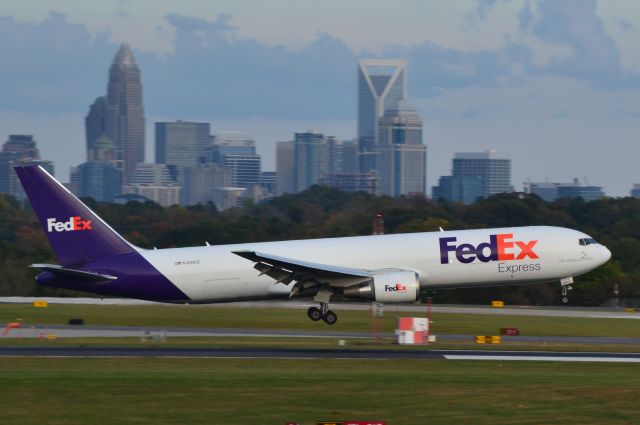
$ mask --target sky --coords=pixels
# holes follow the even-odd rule
[[[627,196],[632,185],[639,182],[640,130],[640,2],[631,0],[272,0],[267,2],[254,0],[104,0],[98,3],[81,0],[3,2],[0,14],[0,143],[11,134],[34,134],[44,158],[54,160],[58,178],[68,179],[69,167],[85,161],[84,118],[93,99],[105,94],[108,68],[121,42],[130,43],[142,71],[147,129],[147,161],[153,161],[153,122],[179,119],[210,122],[214,131],[247,131],[254,137],[266,171],[275,169],[275,142],[292,138],[294,132],[314,130],[346,140],[356,138],[356,61],[361,58],[406,58],[408,65],[408,97],[424,121],[425,144],[428,148],[428,187],[435,185],[439,176],[449,174],[454,152],[497,150],[512,158],[512,184],[520,191],[525,181],[579,181],[603,187],[609,196]]]

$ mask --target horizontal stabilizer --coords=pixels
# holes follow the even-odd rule
[[[46,264],[33,264],[29,267],[52,273],[61,277],[97,281],[112,281],[117,279],[117,277],[113,276],[78,270],[63,267],[58,265]]]

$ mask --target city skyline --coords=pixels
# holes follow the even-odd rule
[[[325,12],[305,1],[286,11],[281,1],[273,4],[274,13],[258,17],[254,11],[264,6],[235,5],[231,2],[160,4],[144,16],[141,3],[106,2],[90,11],[73,1],[60,1],[51,13],[48,7],[9,5],[0,18],[4,39],[0,44],[0,54],[13,58],[12,65],[2,70],[3,97],[0,101],[0,131],[4,134],[32,134],[39,141],[42,157],[54,160],[58,174],[64,181],[69,165],[81,163],[84,157],[84,129],[82,123],[87,108],[104,89],[105,69],[119,43],[129,41],[145,79],[146,158],[153,158],[152,123],[180,119],[211,123],[212,129],[250,131],[266,170],[275,169],[275,142],[290,139],[293,133],[313,129],[345,141],[356,137],[355,64],[359,58],[407,58],[410,99],[424,120],[425,142],[429,148],[429,186],[449,173],[452,154],[493,149],[506,153],[513,161],[513,185],[520,190],[524,181],[568,181],[586,176],[593,185],[604,186],[607,195],[625,196],[639,179],[633,172],[640,145],[636,142],[640,115],[640,60],[633,45],[640,27],[640,4],[621,1],[513,1],[456,2],[446,5],[409,0],[411,14],[375,1],[361,15],[362,23],[347,19],[341,24],[321,17],[356,7],[329,2]],[[279,27],[278,36],[269,24],[287,17],[300,18],[306,29]],[[138,37],[132,37],[132,30],[145,18]],[[150,28],[160,28],[165,35],[154,38]],[[386,31],[366,31],[367,27],[390,29]]]

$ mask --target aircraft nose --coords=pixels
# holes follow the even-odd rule
[[[605,263],[610,259],[612,255],[611,252],[607,247],[603,246],[602,247],[602,259],[603,263]]]

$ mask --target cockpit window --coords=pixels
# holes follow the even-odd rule
[[[597,242],[592,238],[583,238],[579,240],[579,245],[584,246],[590,245],[593,244],[597,244]]]

